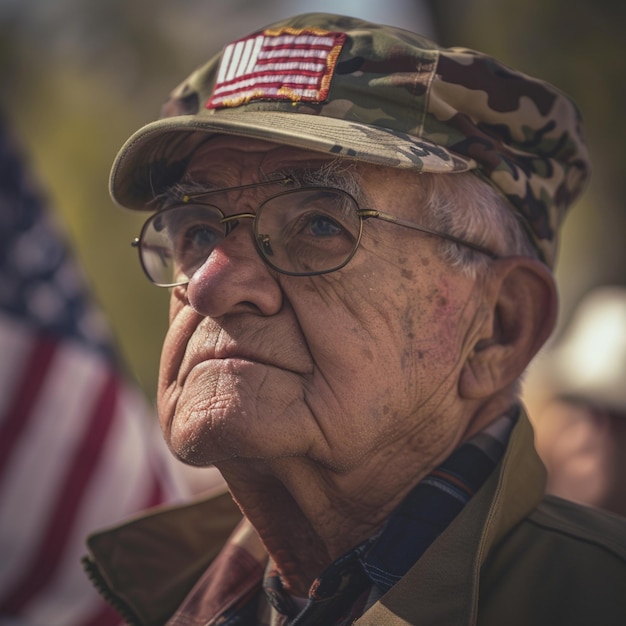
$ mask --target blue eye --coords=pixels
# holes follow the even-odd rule
[[[211,250],[220,242],[223,237],[213,229],[205,226],[199,225],[187,230],[184,235],[185,247],[191,247],[198,250]]]
[[[202,208],[193,212],[181,210],[171,213],[168,225],[168,233],[171,248],[173,252],[174,265],[177,273],[183,273],[189,277],[202,265],[213,251],[223,240],[225,236],[224,226],[220,222],[220,215]]]
[[[328,237],[335,236],[343,232],[343,228],[333,219],[327,215],[321,214],[316,214],[311,216],[308,223],[308,227],[312,235],[319,237]]]

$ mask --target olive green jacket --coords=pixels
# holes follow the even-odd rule
[[[626,519],[579,506],[557,498],[543,496],[546,473],[533,448],[533,432],[527,417],[522,414],[512,433],[505,456],[488,481],[438,539],[429,548],[404,578],[357,620],[358,626],[549,626],[624,626],[626,622]],[[241,516],[227,494],[183,506],[161,510],[88,538],[90,554],[84,561],[88,572],[103,594],[125,615],[129,623],[156,626],[165,623],[218,552]]]

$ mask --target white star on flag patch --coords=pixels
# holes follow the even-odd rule
[[[209,109],[238,106],[254,100],[285,100],[295,102],[323,102],[327,96],[333,72],[346,35],[342,33],[308,29],[298,30],[289,28],[277,31],[268,31],[230,43],[224,49],[213,93],[205,106]]]

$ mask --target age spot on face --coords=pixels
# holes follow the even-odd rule
[[[371,362],[374,361],[374,353],[369,349],[367,348],[363,350],[363,354],[364,358]]]
[[[406,269],[402,269],[401,273],[402,277],[407,279],[409,280],[413,280],[414,276],[414,272],[411,270]]]

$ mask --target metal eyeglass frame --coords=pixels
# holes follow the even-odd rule
[[[266,202],[272,198],[283,194],[296,192],[302,189],[320,190],[327,189],[340,192],[349,197],[357,208],[356,213],[360,220],[359,230],[353,250],[340,265],[326,270],[306,272],[292,272],[276,266],[263,254],[261,242],[254,238],[259,255],[265,264],[281,274],[295,276],[310,276],[321,275],[334,272],[346,266],[355,254],[361,242],[363,221],[367,219],[378,219],[446,240],[465,247],[485,255],[494,261],[500,257],[485,247],[464,240],[449,234],[434,230],[385,212],[373,209],[362,209],[353,195],[341,189],[329,187],[313,186],[311,187],[300,187],[271,196],[262,202]],[[180,198],[183,203],[210,195],[254,188],[275,184],[281,184],[285,185],[295,182],[291,177],[284,178],[184,195]],[[155,282],[151,277],[143,261],[141,250],[141,241],[147,225],[159,213],[155,213],[146,221],[139,236],[131,241],[131,246],[138,248],[140,263],[144,272],[150,281],[157,286],[164,287],[172,287],[187,284],[191,278],[179,282],[163,284]],[[219,222],[226,225],[244,218],[256,220],[256,213],[247,212],[224,216]],[[233,229],[227,229],[226,237]]]

